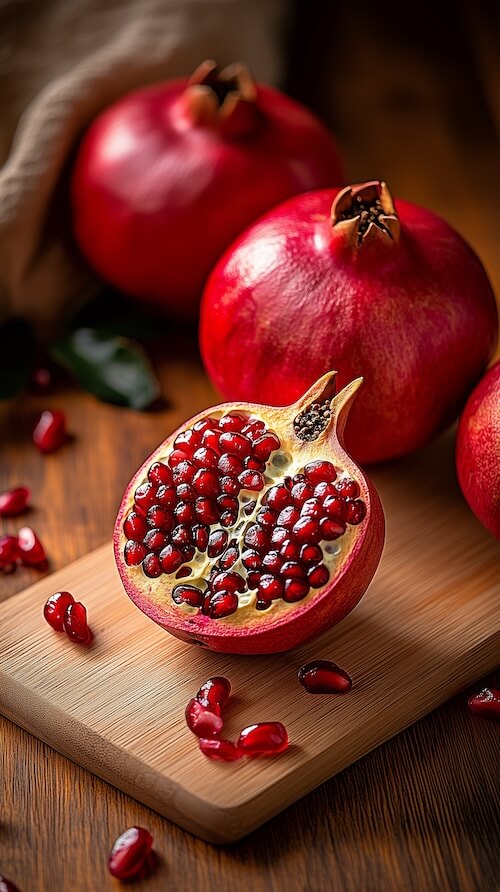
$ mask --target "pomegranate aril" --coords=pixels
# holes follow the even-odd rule
[[[294,506],[288,506],[283,509],[278,516],[276,522],[277,526],[284,527],[287,529],[291,529],[298,520],[299,520],[300,514],[299,510]]]
[[[290,531],[284,527],[278,526],[272,531],[270,542],[276,548],[280,547],[282,544],[290,538]]]
[[[207,680],[200,688],[196,696],[196,698],[201,704],[210,709],[223,708],[229,700],[231,689],[231,685],[228,679],[222,676],[215,676]]]
[[[260,472],[251,470],[244,470],[238,477],[239,482],[244,489],[259,491],[264,487],[264,478]]]
[[[209,469],[200,469],[195,474],[192,481],[193,488],[198,495],[216,497],[219,493],[219,479],[216,471]]]
[[[300,473],[298,473],[293,476],[293,478],[288,478],[289,483],[286,484],[289,485],[290,489],[294,486],[300,483],[304,483],[306,479],[304,474]]]
[[[199,496],[196,500],[194,504],[197,519],[202,523],[209,525],[217,522],[219,515],[216,505],[212,500],[205,496]]]
[[[314,497],[320,499],[320,501],[324,501],[324,499],[331,496],[335,497],[337,494],[334,483],[328,482],[321,482],[314,487]]]
[[[148,470],[148,480],[155,485],[159,486],[166,484],[171,484],[173,480],[172,469],[162,462],[154,462]]]
[[[208,448],[215,452],[219,456],[222,450],[219,441],[220,435],[218,431],[210,429],[207,429],[202,436],[202,444],[204,448]]]
[[[271,603],[272,602],[263,600],[257,599],[255,606],[257,610],[265,610],[271,607]]]
[[[196,422],[193,426],[193,430],[199,433],[200,438],[206,430],[217,429],[218,427],[218,423],[217,419],[211,418],[205,418]]]
[[[323,558],[323,554],[321,548],[317,545],[312,545],[306,544],[300,548],[300,558],[304,563],[311,564],[316,564],[320,562]]]
[[[298,679],[300,684],[306,689],[308,693],[317,694],[344,693],[351,689],[352,685],[352,680],[348,673],[333,662],[328,660],[316,660],[305,665],[298,671]]]
[[[500,689],[486,687],[479,693],[471,696],[468,700],[468,707],[473,713],[481,717],[497,721],[500,721]]]
[[[185,455],[192,455],[199,446],[201,442],[202,432],[195,425],[193,429],[188,429],[181,432],[173,442],[174,450],[184,454]],[[211,426],[208,420],[206,423],[207,427]]]
[[[358,483],[352,479],[346,477],[336,481],[335,487],[340,496],[346,499],[356,499],[360,492]]]
[[[256,457],[252,455],[244,460],[244,469],[251,470],[261,472],[261,473],[265,471],[265,462]]]
[[[334,467],[330,462],[318,460],[310,463],[305,466],[304,471],[305,476],[308,482],[315,484],[322,482],[331,482],[335,480],[337,475]]]
[[[159,551],[167,545],[169,541],[169,536],[162,530],[153,528],[149,530],[144,539],[144,544],[146,547],[147,551]]]
[[[222,530],[215,530],[210,534],[208,544],[207,551],[208,557],[212,558],[220,556],[227,546],[228,542],[228,533]]]
[[[348,524],[355,525],[360,524],[366,514],[366,505],[362,500],[358,499],[351,500],[349,499],[345,501],[346,509],[346,519]]]
[[[245,515],[248,516],[252,515],[254,513],[256,506],[256,502],[257,501],[253,500],[245,504],[244,511]]]
[[[146,829],[134,826],[128,829],[117,838],[111,850],[108,860],[108,869],[112,876],[121,880],[136,879],[148,863],[153,843],[153,837]]]
[[[310,517],[304,515],[293,525],[292,532],[297,541],[301,543],[316,544],[321,540],[322,536],[320,525],[317,521]]]
[[[280,511],[288,505],[290,504],[291,494],[286,486],[282,484],[273,486],[264,494],[263,503],[276,511]]]
[[[259,600],[273,600],[282,597],[284,589],[283,582],[272,575],[268,574],[263,574],[260,578],[258,589],[258,596]]]
[[[184,604],[194,607],[201,607],[203,598],[202,591],[194,586],[184,584],[175,586],[172,593],[172,598],[175,603],[179,605]]]
[[[304,503],[309,499],[313,497],[314,491],[312,486],[305,482],[300,482],[293,486],[290,494],[294,504],[296,507],[301,508]]]
[[[47,562],[44,548],[33,529],[25,525],[18,531],[17,544],[19,556],[23,564],[36,567],[41,569],[46,567]]]
[[[262,558],[260,554],[256,551],[251,549],[246,549],[242,554],[241,559],[244,566],[249,570],[257,570],[261,568],[262,564]]]
[[[187,562],[191,561],[195,554],[195,548],[191,545],[185,545],[180,548],[182,553],[184,561]]]
[[[232,527],[235,523],[237,519],[237,515],[230,511],[226,511],[221,514],[219,520],[220,524],[225,528]]]
[[[228,475],[232,477],[237,477],[244,469],[243,462],[235,455],[224,453],[219,457],[217,468],[222,475]]]
[[[272,432],[268,432],[261,437],[255,440],[253,446],[253,452],[256,456],[264,461],[268,460],[272,452],[280,448],[280,441],[276,434]]]
[[[196,517],[196,511],[192,502],[180,501],[174,510],[174,515],[176,523],[192,523]]]
[[[27,487],[21,486],[0,493],[0,517],[12,517],[17,516],[26,510],[30,497],[30,491]]]
[[[148,552],[148,550],[143,543],[138,542],[134,540],[128,540],[125,545],[124,550],[124,556],[127,566],[137,566],[142,563]]]
[[[238,605],[238,597],[234,592],[226,591],[219,591],[212,595],[208,601],[205,611],[210,618],[216,619],[228,616],[236,612]]]
[[[259,551],[265,548],[268,542],[268,536],[264,530],[257,524],[252,524],[247,530],[244,537],[244,544],[249,548]]]
[[[261,526],[266,527],[275,527],[276,523],[277,515],[270,507],[266,506],[260,509],[257,515],[256,520]]]
[[[89,644],[92,640],[92,633],[87,623],[87,614],[86,609],[81,602],[76,602],[68,605],[63,618],[63,628],[67,635],[72,641],[83,644]]]
[[[220,479],[219,483],[221,492],[231,495],[237,496],[241,490],[241,486],[237,479],[229,476],[225,476]]]
[[[199,742],[199,748],[204,755],[213,760],[225,762],[232,762],[242,758],[243,754],[233,742],[222,738],[216,739],[205,739],[201,738]]]
[[[288,578],[285,581],[284,593],[283,598],[286,602],[295,602],[303,599],[307,594],[309,590],[309,584],[301,579]]]
[[[274,573],[278,573],[280,570],[284,562],[284,558],[279,552],[275,550],[270,550],[264,557],[262,563],[263,568],[266,568],[267,572]]]
[[[265,430],[265,426],[264,422],[258,419],[249,420],[242,429],[242,433],[249,437],[253,441],[259,439],[263,434]]]
[[[124,522],[124,532],[128,539],[138,541],[142,541],[147,531],[148,527],[145,516],[132,510],[127,516]]]
[[[224,432],[231,431],[235,431],[240,432],[246,423],[246,418],[236,413],[230,413],[221,417],[218,422],[219,429]]]
[[[285,578],[298,578],[304,580],[305,576],[305,571],[301,564],[297,562],[293,561],[288,561],[283,563],[280,571],[280,575]]]
[[[247,437],[237,432],[229,431],[221,434],[219,440],[221,451],[236,455],[241,459],[248,457],[251,453],[252,449],[251,443]]]
[[[147,511],[147,525],[151,528],[158,528],[165,532],[169,532],[173,529],[174,523],[171,511],[159,505],[154,505]]]
[[[134,500],[136,509],[145,514],[153,504],[162,502],[157,498],[158,488],[154,485],[148,482],[140,485],[135,491]]]
[[[219,457],[216,452],[208,447],[202,446],[195,451],[191,460],[200,468],[208,468],[213,469],[217,468]]]
[[[183,483],[176,486],[176,490],[177,496],[179,501],[183,501],[194,502],[196,494],[191,484]]]
[[[64,591],[56,593],[49,597],[44,606],[43,613],[45,619],[50,626],[56,631],[61,632],[64,630],[64,618],[68,607],[74,603],[74,598],[69,592]]]
[[[210,586],[213,592],[224,590],[235,592],[236,591],[242,592],[245,591],[246,586],[242,577],[237,573],[229,571],[224,571],[217,574],[213,579]]]
[[[192,539],[193,543],[198,550],[202,552],[206,550],[209,540],[209,529],[207,526],[200,524],[195,524],[192,528]]]
[[[150,578],[158,578],[163,572],[161,561],[159,556],[153,553],[149,553],[144,559],[142,565],[143,572]],[[168,549],[171,546],[167,546]]]
[[[326,497],[323,503],[323,510],[327,517],[338,522],[344,522],[346,519],[347,510],[346,505],[346,501],[337,495],[336,497],[328,496]]]
[[[4,876],[0,876],[0,892],[19,892],[18,887],[11,881]]]
[[[0,569],[4,570],[14,564],[20,556],[17,537],[5,534],[0,536]]]
[[[179,570],[176,573],[174,578],[179,579],[185,578],[192,575],[192,569],[188,566],[181,566]],[[185,550],[183,550],[183,554],[184,558],[189,560],[192,558],[186,558]],[[194,556],[195,551],[193,547],[192,552],[192,556]]]
[[[280,547],[279,553],[284,560],[296,560],[300,557],[301,547],[298,543],[291,539],[285,539]],[[320,554],[320,560],[321,558],[321,552]]]
[[[323,515],[323,508],[320,501],[315,498],[310,498],[305,501],[302,506],[300,511],[301,517],[307,516],[316,519],[320,519]]]
[[[233,513],[237,514],[239,509],[239,504],[238,499],[230,495],[224,494],[219,496],[216,501],[218,508],[222,511],[229,511]]]
[[[263,722],[246,727],[240,733],[237,746],[245,755],[252,756],[271,756],[282,752],[286,750],[288,746],[288,733],[282,723],[278,722]]]
[[[220,559],[219,564],[222,570],[226,570],[230,569],[238,559],[239,555],[239,551],[237,547],[231,545],[224,553]]]
[[[41,415],[33,432],[33,441],[41,453],[45,454],[53,452],[60,448],[67,441],[66,419],[65,415],[62,411],[56,410],[45,410]]]
[[[258,589],[258,588],[262,574],[260,571],[250,571],[247,575],[247,586],[249,590]]]
[[[312,588],[320,588],[328,582],[330,576],[327,566],[320,564],[313,567],[308,571],[307,577],[309,584]]]
[[[156,496],[153,501],[166,508],[173,509],[177,504],[179,496],[174,485],[170,484],[159,486]]]
[[[173,468],[173,481],[175,485],[192,482],[196,472],[195,466],[189,460],[183,460]]]
[[[160,568],[160,573],[163,571],[168,574],[175,572],[181,565],[184,561],[183,555],[180,549],[169,543],[160,553],[158,561]],[[148,556],[144,562],[143,567],[146,562],[152,556]],[[148,575],[161,575],[158,573],[150,574],[145,570]]]
[[[340,537],[345,531],[345,525],[341,522],[327,518],[322,518],[319,525],[320,527],[320,537],[327,541],[331,541]]]

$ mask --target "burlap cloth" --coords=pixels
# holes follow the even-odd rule
[[[64,306],[95,288],[96,282],[72,244],[68,186],[71,164],[78,141],[90,121],[105,106],[132,88],[175,75],[188,74],[207,56],[225,64],[238,60],[247,62],[257,77],[272,83],[279,77],[282,0],[6,0],[0,0],[0,225],[0,321],[13,314],[30,319],[42,334],[52,329]]]

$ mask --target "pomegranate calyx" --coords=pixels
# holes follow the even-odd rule
[[[214,60],[207,60],[201,63],[190,78],[182,99],[183,108],[193,122],[215,127],[228,136],[238,136],[253,131],[258,124],[259,114],[256,104],[257,96],[257,89],[255,81],[247,67],[241,63],[234,63],[221,70]]]
[[[400,223],[392,196],[386,183],[382,181],[375,180],[364,183],[348,186],[339,192],[333,203],[331,211],[332,226],[344,228],[349,237],[349,242],[356,248],[373,240],[397,244],[400,236]]]
[[[356,378],[336,394],[335,385],[336,371],[329,371],[311,386],[307,392],[291,407],[293,414],[293,427],[296,437],[305,444],[314,440],[319,442],[323,439],[328,440],[331,430],[336,430],[336,437],[341,443],[350,408],[359,388],[363,382],[363,377]]]

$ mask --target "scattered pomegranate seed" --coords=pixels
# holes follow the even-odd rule
[[[45,410],[41,415],[37,423],[33,432],[33,442],[41,452],[45,454],[53,452],[57,450],[67,441],[66,416],[61,410]]]
[[[231,762],[238,760],[244,755],[238,747],[231,741],[224,739],[207,739],[201,738],[199,741],[199,747],[202,753],[209,758],[216,761]]]
[[[108,860],[108,868],[111,875],[121,880],[136,878],[144,868],[150,855],[153,843],[153,837],[146,829],[134,826],[128,829],[117,838],[112,847]]]
[[[9,567],[14,567],[19,557],[18,541],[16,537],[6,534],[0,536],[0,567],[5,573],[6,569],[9,573]]]
[[[479,693],[471,696],[468,700],[469,709],[475,714],[481,717],[497,721],[500,721],[500,689],[486,687]]]
[[[19,486],[6,491],[0,494],[0,517],[11,517],[16,516],[22,513],[26,510],[30,497],[30,490],[23,486]]]
[[[352,680],[348,673],[333,662],[328,660],[318,660],[309,663],[300,668],[298,674],[299,683],[306,689],[308,693],[315,694],[344,693],[352,688]]]
[[[194,697],[189,702],[186,708],[185,713],[186,722],[189,729],[197,736],[201,738],[207,738],[216,737],[221,731],[223,727],[223,721],[219,714],[213,709],[209,709],[201,703]]]
[[[46,554],[42,544],[35,532],[31,527],[25,526],[18,531],[17,544],[20,558],[23,564],[34,567],[38,569],[47,569],[47,563]]]
[[[0,892],[19,892],[18,888],[13,882],[2,876],[0,876]]]
[[[288,747],[288,734],[283,724],[279,722],[265,722],[248,726],[241,731],[238,741],[238,749],[242,751],[244,755],[255,756],[271,756],[285,751]]]
[[[44,606],[43,613],[45,619],[50,626],[55,630],[59,632],[64,631],[64,621],[66,614],[67,608],[74,603],[74,598],[69,592],[61,591],[50,596]]]
[[[231,686],[230,682],[226,677],[220,676],[215,676],[207,680],[200,688],[195,698],[205,707],[214,710],[223,708],[227,703],[229,699],[231,691]]]
[[[87,614],[86,609],[81,602],[68,604],[63,620],[63,627],[70,640],[85,645],[90,644],[93,638],[92,633],[87,623]]]

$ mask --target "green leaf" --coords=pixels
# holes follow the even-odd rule
[[[134,342],[122,337],[110,336],[90,328],[79,328],[53,344],[50,351],[52,358],[71,372],[83,388],[104,401],[137,409],[145,409],[160,395],[160,388],[149,360],[141,347]]]
[[[10,399],[25,387],[32,371],[35,357],[35,342],[33,334],[29,326],[23,319],[12,319],[0,326],[0,400]]]

